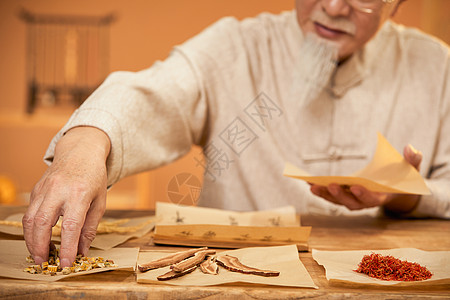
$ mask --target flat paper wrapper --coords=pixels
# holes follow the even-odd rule
[[[296,244],[299,251],[308,251],[308,247],[307,243],[311,232],[311,226],[284,227],[240,226],[201,224],[195,224],[193,225],[158,225],[155,227],[154,238],[155,243],[176,245],[197,246],[205,246],[219,248],[238,248],[264,246],[275,246]]]
[[[406,286],[428,284],[446,284],[450,283],[450,251],[425,251],[413,248],[398,248],[387,250],[369,250],[347,251],[324,251],[313,249],[312,254],[313,258],[321,265],[323,265],[326,271],[326,276],[329,281],[338,281],[357,284],[368,285],[375,285],[390,286],[395,285]],[[356,270],[364,255],[369,255],[372,253],[377,253],[383,255],[390,255],[396,258],[410,262],[415,262],[427,268],[434,275],[429,279],[422,281],[407,282],[401,281],[387,281],[378,279],[353,271]]]
[[[92,247],[103,250],[107,250],[119,245],[132,238],[137,238],[141,237],[153,229],[156,221],[156,217],[141,217],[137,218],[126,218],[130,220],[119,227],[131,227],[138,226],[152,219],[155,221],[147,224],[143,227],[135,232],[123,233],[113,233],[97,234],[97,235],[91,245]],[[0,232],[6,233],[12,235],[23,236],[23,231],[22,227],[18,227],[7,225],[0,225]],[[23,214],[15,214],[10,216],[5,220],[10,221],[21,222]],[[53,235],[52,237],[52,241],[60,242],[62,237]],[[105,218],[101,221],[113,221],[118,220],[111,218]]]
[[[199,207],[178,205],[164,202],[156,202],[156,216],[158,219],[158,225],[195,224],[233,225],[244,226],[300,226],[300,221],[297,217],[295,208],[292,206],[281,207],[276,209],[252,212],[239,212]]]
[[[105,251],[103,250],[89,250],[88,257],[95,257],[99,256],[105,259],[112,259],[118,267],[102,268],[98,268],[86,271],[65,275],[59,274],[54,276],[39,274],[32,274],[22,271],[27,267],[33,265],[26,261],[26,258],[29,254],[24,241],[12,241],[2,240],[0,243],[0,276],[19,279],[24,279],[46,281],[50,281],[50,282],[72,277],[114,270],[118,270],[135,271],[136,263],[139,251],[139,248],[116,248]]]
[[[295,245],[287,245],[289,246],[266,247],[246,248],[220,252],[220,254],[228,254],[237,257],[244,264],[251,267],[268,270],[279,271],[280,275],[276,277],[266,277],[255,275],[232,272],[219,266],[219,275],[203,274],[199,268],[190,273],[180,277],[165,281],[158,281],[157,277],[169,271],[170,266],[144,272],[137,271],[137,283],[152,283],[187,286],[207,286],[241,282],[255,284],[297,287],[317,288],[306,269],[299,259],[297,249]],[[141,251],[139,255],[138,264],[142,264],[160,258],[169,254],[169,252],[153,251]]]
[[[355,185],[360,185],[371,191],[389,193],[398,193],[424,195],[430,194],[425,182],[418,171],[404,159],[402,155],[379,133],[377,148],[374,156],[371,162],[363,169],[350,176],[313,176],[293,165],[289,163],[286,163],[283,175],[294,178],[303,180],[310,183],[326,186],[333,183],[350,186]]]

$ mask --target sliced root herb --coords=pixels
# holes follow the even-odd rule
[[[169,280],[175,278],[183,276],[192,272],[197,268],[197,265],[194,266],[181,272],[176,272],[173,270],[170,271],[164,274],[157,277],[158,280],[161,281]]]
[[[149,262],[144,264],[138,265],[138,269],[142,272],[145,272],[153,269],[157,269],[163,267],[175,264],[180,262],[190,257],[195,255],[196,253],[200,251],[206,250],[209,248],[205,247],[202,247],[202,248],[186,250],[167,255],[163,257]]]
[[[149,270],[170,266],[170,271],[157,277],[158,280],[163,281],[172,279],[183,276],[192,272],[199,267],[202,272],[206,274],[215,275],[219,274],[219,266],[221,266],[228,270],[245,274],[249,274],[269,277],[274,276],[279,276],[280,271],[264,270],[247,266],[241,263],[238,258],[227,255],[213,256],[217,251],[202,247],[204,248],[191,249],[167,255],[163,257],[138,266],[138,268],[141,272],[145,272]]]
[[[247,266],[241,263],[238,258],[233,256],[227,255],[221,255],[216,258],[216,260],[217,264],[229,270],[234,272],[238,272],[246,274],[251,274],[261,276],[270,277],[274,277],[279,276],[280,272],[279,271],[265,270],[259,269],[252,267]]]
[[[209,257],[203,261],[200,265],[200,270],[205,274],[216,275],[219,273],[219,269],[218,265],[215,260],[215,257]]]
[[[202,250],[195,253],[193,257],[188,258],[171,266],[171,269],[176,272],[182,272],[192,267],[200,265],[205,259],[206,256],[209,255],[215,254],[216,252],[215,250],[211,250],[207,249],[208,250]]]
[[[385,256],[380,254],[372,253],[372,254],[364,256],[359,264],[357,269],[353,271],[365,274],[371,277],[383,280],[392,281],[420,281],[428,279],[432,277],[432,273],[425,267],[417,263],[399,259],[389,255]]]

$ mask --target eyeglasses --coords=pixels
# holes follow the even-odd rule
[[[373,13],[376,9],[380,7],[381,2],[384,3],[392,3],[396,0],[346,0],[347,3],[355,9],[361,12],[369,14]]]

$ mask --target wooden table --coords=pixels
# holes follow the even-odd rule
[[[324,269],[314,261],[310,252],[298,254],[319,289],[273,287],[267,286],[231,285],[207,287],[183,287],[135,283],[136,275],[130,272],[114,271],[65,279],[57,282],[49,283],[0,278],[0,298],[19,299],[53,299],[57,297],[75,299],[225,299],[304,299],[308,298],[321,299],[361,298],[368,299],[450,299],[450,285],[429,287],[368,287],[364,288],[341,284],[337,285],[330,284],[326,279]],[[384,249],[406,247],[418,248],[424,250],[450,250],[450,221],[430,219],[418,220],[406,220],[383,218],[355,217],[346,217],[302,216],[302,225],[309,225],[313,227],[309,243],[311,248],[323,250],[347,250]],[[143,249],[154,249],[151,239],[151,233],[141,238],[128,241],[122,246],[139,247]],[[119,218],[152,215],[147,211],[107,211],[106,216]],[[24,207],[0,207],[0,218],[2,219],[11,214],[24,211]],[[0,233],[0,239],[20,239],[13,236]]]

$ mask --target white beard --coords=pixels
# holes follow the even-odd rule
[[[300,52],[295,63],[295,68],[293,74],[291,100],[295,102],[296,109],[301,109],[307,107],[315,100],[328,84],[337,66],[338,52],[338,46],[335,44],[320,38],[313,34],[307,33],[303,41]]]

